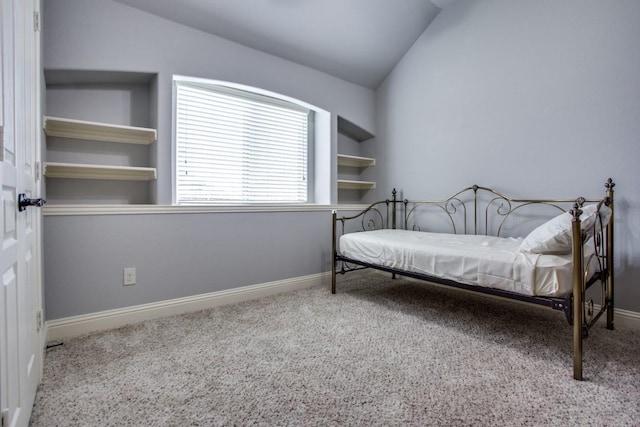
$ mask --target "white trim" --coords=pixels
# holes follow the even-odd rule
[[[621,327],[625,329],[640,330],[640,313],[627,310],[620,309],[614,308],[614,328]],[[594,312],[597,312],[600,308],[600,306],[594,303]],[[607,315],[603,314],[603,318]]]
[[[330,274],[328,272],[277,281],[175,299],[82,315],[53,320],[46,322],[46,331],[47,341],[55,341],[88,333],[120,327],[125,325],[158,318],[197,311],[222,305],[226,305],[261,298],[275,294],[309,288],[320,285],[328,285]]]
[[[88,333],[120,327],[128,324],[195,311],[261,298],[268,296],[327,284],[330,277],[330,272],[248,286],[193,296],[105,311],[53,320],[45,323],[47,341],[55,341]],[[615,309],[615,325],[627,329],[640,330],[640,313],[621,309]],[[361,270],[360,274],[373,273],[367,270]],[[484,295],[491,298],[498,298],[491,295]],[[443,286],[434,283],[428,285]],[[523,303],[530,306],[539,307],[534,305]]]
[[[365,204],[341,205],[292,204],[274,205],[254,205],[218,206],[214,205],[208,206],[150,205],[44,205],[43,216],[67,216],[90,215],[122,215],[145,214],[183,214],[206,213],[239,213],[272,212],[310,212],[339,210],[344,211],[358,211],[366,209],[369,205]]]
[[[173,75],[174,87],[176,82],[195,84],[200,86],[211,87],[213,86],[225,88],[250,94],[258,94],[272,99],[276,101],[284,102],[305,108],[305,110],[324,111],[313,105],[295,98],[252,86],[227,81],[211,79],[200,78],[181,75]]]

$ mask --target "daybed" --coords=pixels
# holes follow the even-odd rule
[[[339,217],[333,210],[332,279],[332,293],[336,293],[336,275],[364,268],[372,268],[403,276],[545,306],[564,312],[573,329],[573,377],[582,380],[582,341],[599,318],[606,312],[606,328],[614,329],[613,194],[614,183],[610,178],[605,185],[606,191],[604,199],[549,200],[537,199],[513,199],[489,188],[475,185],[464,189],[443,200],[400,201],[394,188],[391,199],[374,203],[355,215]],[[599,308],[584,294],[594,284],[600,284]]]

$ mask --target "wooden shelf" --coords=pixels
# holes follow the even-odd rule
[[[363,190],[376,189],[376,183],[374,182],[363,181],[345,180],[338,180],[338,189]]]
[[[45,165],[44,175],[49,178],[95,179],[110,180],[143,181],[156,180],[156,168],[138,167],[112,166],[83,164],[61,163],[46,162]]]
[[[47,135],[67,138],[124,143],[135,144],[148,145],[156,141],[157,137],[157,133],[155,129],[118,125],[87,121],[45,116],[44,119],[44,129]]]
[[[376,160],[372,158],[357,156],[338,154],[337,158],[339,166],[356,167],[364,168],[367,167],[376,165]]]
[[[374,136],[373,134],[357,125],[346,119],[340,116],[338,116],[337,120],[338,132],[348,136],[359,142],[367,140],[373,138]]]

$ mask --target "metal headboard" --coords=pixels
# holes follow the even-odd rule
[[[446,199],[438,200],[403,200],[404,211],[402,228],[417,231],[429,231],[420,220],[421,215],[428,215],[433,221],[433,210],[441,214],[440,219],[449,226],[449,230],[444,231],[456,234],[479,234],[501,236],[509,219],[524,211],[524,207],[539,206],[549,208],[557,213],[568,212],[574,205],[577,199],[517,199],[509,197],[493,189],[477,185],[473,185],[459,191]],[[598,203],[602,200],[581,198],[580,206],[586,202]],[[542,216],[545,220],[549,218],[548,214]]]

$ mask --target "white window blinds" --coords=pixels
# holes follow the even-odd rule
[[[202,85],[176,81],[175,121],[176,125],[176,204],[254,203],[296,203],[307,202],[308,180],[308,142],[309,110],[298,105],[277,99],[216,85]]]

